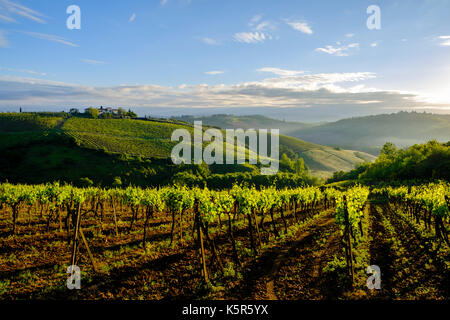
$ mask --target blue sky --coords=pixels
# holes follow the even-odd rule
[[[215,108],[271,107],[312,108],[319,106],[372,110],[377,113],[387,110],[410,108],[448,112],[450,102],[450,2],[445,0],[355,1],[233,0],[222,1],[204,0],[91,1],[15,0],[0,0],[0,106],[81,106],[101,104],[142,107]],[[68,30],[66,8],[73,3],[81,8],[81,30]],[[366,8],[374,4],[381,8],[381,30],[368,30]]]

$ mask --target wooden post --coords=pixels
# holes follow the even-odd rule
[[[198,200],[195,200],[194,207],[194,215],[195,215],[194,219],[197,230],[198,243],[199,245],[201,259],[202,269],[202,273],[205,283],[208,283],[208,277],[206,265],[206,260],[203,241],[203,236],[199,214],[198,204]]]
[[[82,230],[81,226],[79,226],[79,231],[82,238],[84,244],[86,248],[91,262],[93,266],[94,271],[97,273],[98,273],[98,270],[94,259],[89,247],[86,239]]]
[[[354,275],[353,256],[352,249],[350,224],[349,219],[347,205],[347,200],[346,195],[343,196],[344,204],[344,211],[345,229],[344,236],[347,243],[348,258],[347,262],[351,263],[348,266],[351,277],[352,286],[353,286],[354,280]]]
[[[115,226],[115,232],[117,238],[118,236],[118,229],[117,218],[116,211],[115,207],[114,200],[112,200],[113,214]]]
[[[150,206],[146,209],[145,213],[144,228],[143,243],[143,247],[145,251],[147,251],[146,246],[146,234],[148,221],[149,219],[150,211],[151,209],[153,213],[153,206]]]
[[[73,243],[71,261],[71,265],[75,265],[76,259],[77,246],[78,238],[78,234],[81,217],[81,204],[78,204],[78,206],[76,214],[76,219],[74,228],[73,239]]]
[[[234,240],[233,229],[231,219],[231,213],[227,211],[228,217],[229,234],[231,239],[233,252],[233,256],[234,260],[237,265],[241,266],[241,264],[239,260],[236,248],[235,239]]]
[[[205,282],[207,283],[208,282],[208,278],[206,266],[205,251],[204,252],[203,236],[202,231],[200,225],[198,227],[199,233],[199,237],[201,248],[202,266],[203,273]]]

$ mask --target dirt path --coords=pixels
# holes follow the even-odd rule
[[[329,213],[312,222],[297,234],[295,239],[286,241],[268,250],[249,266],[238,289],[228,294],[239,299],[265,299],[269,300],[304,299],[318,299],[330,295],[329,290],[324,290],[322,275],[322,270],[328,261],[332,260],[334,254],[339,252],[339,238],[338,229],[333,214]]]
[[[379,266],[380,268],[382,280],[381,286],[381,290],[375,290],[371,291],[371,297],[382,299],[392,299],[396,297],[392,289],[394,285],[393,281],[394,269],[393,263],[395,258],[395,254],[392,249],[392,244],[390,241],[389,236],[382,222],[382,216],[379,210],[382,210],[374,204],[370,204],[370,217],[371,225],[369,229],[371,239],[369,251],[370,253],[370,264]]]
[[[416,234],[408,224],[390,207],[386,205],[380,206],[376,205],[371,211],[373,224],[372,228],[371,263],[379,265],[381,270],[382,288],[381,292],[373,292],[374,296],[379,298],[400,299],[449,299],[449,277],[448,272],[432,251],[426,241]]]

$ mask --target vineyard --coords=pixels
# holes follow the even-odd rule
[[[47,299],[181,299],[185,298],[238,299],[449,299],[450,276],[449,215],[450,187],[446,182],[415,186],[372,188],[356,186],[343,190],[321,187],[310,187],[291,189],[259,188],[235,185],[231,189],[218,191],[204,188],[168,187],[149,189],[130,187],[123,189],[79,188],[55,183],[42,185],[15,185],[6,183],[0,185],[0,299],[42,298]],[[81,268],[82,290],[68,290],[66,284],[70,264]],[[369,290],[365,284],[372,271],[368,267],[375,265],[381,269],[381,290]]]

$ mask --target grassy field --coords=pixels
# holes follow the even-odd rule
[[[90,148],[98,149],[105,148],[110,152],[125,153],[147,157],[169,157],[172,148],[176,143],[170,141],[171,132],[178,128],[183,128],[193,132],[193,128],[189,126],[181,126],[177,124],[160,123],[152,121],[145,121],[122,119],[124,120],[99,120],[79,118],[70,118],[63,124],[63,130],[75,138],[83,145]],[[305,162],[312,171],[322,176],[329,176],[332,172],[342,170],[346,171],[365,161],[373,161],[375,157],[366,153],[349,150],[339,150],[329,147],[309,143],[296,138],[280,135],[280,142],[281,150],[287,149],[304,158]]]
[[[151,185],[168,183],[168,179],[180,170],[186,170],[192,173],[197,170],[184,167],[176,167],[169,162],[172,148],[178,143],[170,140],[173,130],[183,128],[193,133],[193,126],[186,122],[157,119],[149,120],[121,119],[92,119],[84,117],[70,117],[66,114],[50,113],[16,113],[14,114],[0,114],[0,146],[3,156],[0,160],[0,179],[18,182],[39,183],[45,181],[67,181],[78,184],[80,180],[86,177],[90,179],[96,184],[110,184],[118,177],[125,183],[138,183],[142,186],[147,180]],[[350,150],[339,150],[306,142],[298,139],[280,135],[280,153],[286,152],[291,156],[302,157],[313,175],[324,178],[330,177],[335,170],[349,170],[363,161],[372,161],[375,157]],[[244,172],[260,170],[254,166],[227,166],[227,170],[213,165],[208,169],[211,173]],[[224,151],[227,146],[224,141]]]

